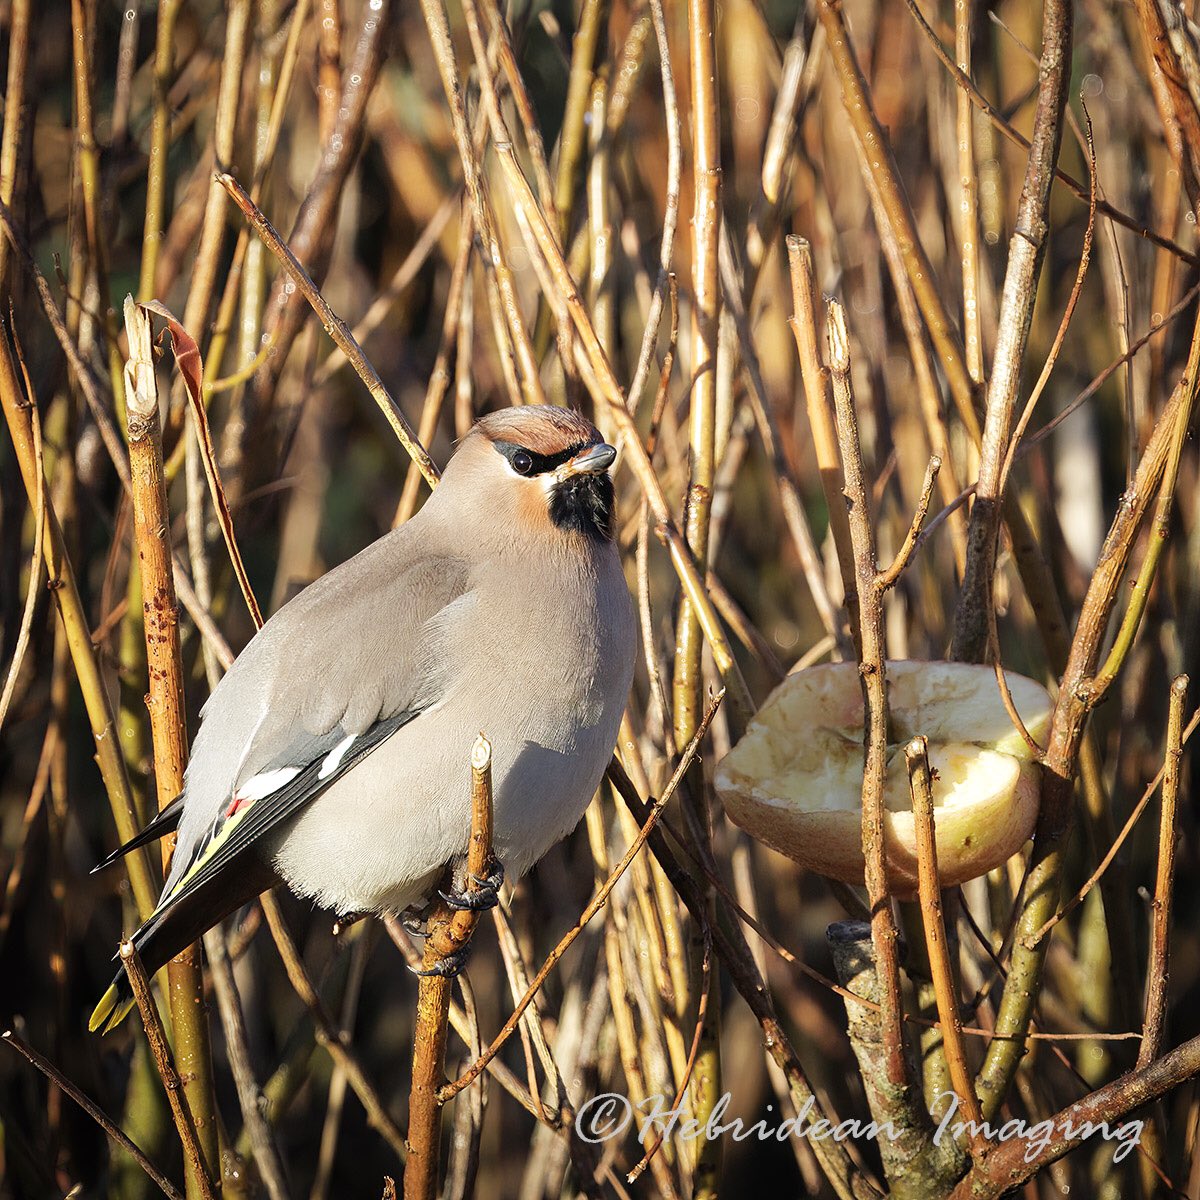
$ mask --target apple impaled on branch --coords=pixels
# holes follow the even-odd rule
[[[887,664],[889,722],[885,801],[885,849],[889,882],[900,896],[915,893],[917,877],[916,842],[904,747],[914,735],[928,738],[940,876],[946,887],[977,877],[1006,861],[1031,836],[1037,819],[1040,767],[1005,708],[993,667],[946,662],[895,661]],[[743,737],[718,766],[714,783],[730,818],[750,834],[811,870],[855,885],[864,883],[864,862],[861,845],[864,708],[857,663],[816,666],[788,676],[761,708]],[[1046,691],[1032,679],[1005,673],[1015,707],[1033,740],[1044,740],[1053,703]]]

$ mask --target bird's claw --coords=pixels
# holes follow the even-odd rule
[[[495,907],[498,902],[498,892],[504,881],[505,875],[503,865],[493,859],[493,868],[488,876],[483,878],[472,873],[468,874],[468,880],[476,885],[474,889],[455,889],[449,892],[439,889],[439,895],[449,908],[459,911],[484,911]]]
[[[423,938],[427,937],[429,932],[427,916],[417,912],[410,908],[403,911],[399,914],[399,919],[402,926],[408,933],[416,937]]]
[[[450,953],[427,968],[420,968],[413,966],[409,966],[409,970],[419,977],[435,977],[454,978],[458,976],[465,967],[468,955],[468,946]]]

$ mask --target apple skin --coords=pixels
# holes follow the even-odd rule
[[[915,894],[917,883],[916,841],[903,745],[917,733],[928,737],[940,878],[946,887],[962,883],[1002,864],[1030,838],[1037,820],[1041,769],[1005,711],[992,667],[957,663],[898,661],[888,663],[890,734],[885,789],[885,857],[890,886],[900,898]],[[824,664],[789,676],[764,704],[744,736],[717,767],[714,783],[730,818],[749,833],[808,869],[858,886],[864,882],[861,817],[863,702],[857,663]],[[1034,740],[1044,738],[1053,706],[1042,686],[1020,675],[1005,673],[1016,707]]]

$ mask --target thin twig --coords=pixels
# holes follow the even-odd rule
[[[321,1000],[309,977],[274,896],[269,892],[261,896],[261,904],[292,986],[313,1017],[317,1040],[341,1066],[366,1112],[369,1124],[383,1136],[392,1150],[402,1161],[406,1154],[404,1134],[389,1114],[375,1087],[371,1084],[355,1054]]]
[[[1012,1036],[1027,1033],[1040,985],[1047,943],[1038,933],[1053,916],[1058,903],[1079,756],[1091,703],[1088,689],[1139,525],[1164,473],[1182,408],[1191,413],[1197,393],[1196,371],[1200,366],[1200,323],[1194,331],[1187,373],[1164,408],[1138,468],[1134,486],[1113,520],[1085,598],[1051,722],[1049,742],[1043,762],[1041,806],[1027,878],[1017,916],[1009,981],[997,1012],[996,1027],[1006,1040],[992,1042],[977,1081],[985,1116],[990,1119],[999,1109],[1022,1056],[1020,1041]]]
[[[891,589],[897,582],[911,560],[931,501],[933,489],[943,461],[936,455],[931,457],[927,466],[917,506],[901,547],[897,552],[890,566],[879,573],[879,587],[885,591]]]
[[[221,171],[216,177],[297,286],[318,316],[324,327],[363,381],[404,448],[419,468],[428,483],[432,486],[440,479],[440,472],[420,443],[399,406],[367,359],[345,322],[335,314],[299,261],[249,195],[231,174]]]
[[[801,370],[808,420],[839,567],[853,646],[858,647],[860,634],[857,591],[854,582],[854,558],[850,538],[848,516],[843,494],[844,480],[838,445],[836,424],[828,389],[828,372],[823,365],[818,341],[816,288],[811,245],[798,235],[788,235],[787,242],[793,310],[789,323],[795,339]],[[839,630],[839,647],[845,654],[851,648]]]
[[[745,724],[754,707],[713,605],[704,588],[702,575],[679,530],[611,366],[580,297],[559,243],[515,158],[511,144],[496,145],[497,158],[536,243],[530,250],[541,252],[578,331],[587,372],[585,380],[596,396],[607,404],[607,410],[619,430],[628,461],[645,494],[657,524],[656,532],[668,545],[674,567],[688,599],[695,610],[738,719]]]
[[[1001,473],[1000,491],[1004,491],[1013,462],[1030,421],[1055,365],[1080,296],[1090,262],[1096,220],[1097,177],[1094,145],[1091,118],[1084,105],[1084,112],[1087,125],[1086,143],[1088,150],[1089,176],[1090,181],[1088,219],[1079,263],[1074,284],[1053,342],[1037,381],[1014,429],[1009,443]]]
[[[489,1047],[459,1078],[440,1089],[439,1098],[442,1103],[452,1098],[473,1082],[488,1065],[516,1029],[522,1014],[538,993],[554,967],[594,916],[603,906],[617,883],[650,836],[666,805],[671,799],[696,755],[705,734],[725,694],[722,690],[711,701],[693,737],[684,752],[660,799],[654,802],[642,824],[638,834],[573,926],[557,944],[535,976],[529,988]]]
[[[663,110],[668,142],[667,183],[660,253],[660,271],[653,294],[636,365],[628,393],[628,402],[635,410],[648,378],[664,307],[672,277],[672,264],[675,234],[677,226],[682,172],[681,127],[662,0],[650,0],[650,6],[659,53],[663,99]]]
[[[818,1119],[834,1117],[814,1093],[802,1065],[776,1013],[771,997],[741,927],[723,917],[711,929],[715,951],[758,1023],[768,1052],[785,1077],[791,1098],[798,1111],[807,1111]],[[814,1151],[840,1200],[875,1200],[881,1194],[843,1146],[821,1140],[814,1144]],[[697,920],[705,920],[706,904],[703,892],[696,885],[693,873],[674,857],[660,829],[653,829],[647,842],[668,880]],[[646,823],[651,813],[650,806],[644,803],[615,759],[610,765],[607,777],[638,823]],[[714,876],[712,885],[720,895],[727,888]],[[699,870],[704,873],[708,866],[693,858]],[[693,847],[685,846],[686,853],[693,854]],[[677,844],[684,845],[682,838],[676,837]]]
[[[783,441],[768,396],[741,293],[742,286],[735,260],[728,222],[723,222],[720,233],[720,263],[726,315],[732,316],[737,332],[744,374],[749,385],[748,396],[761,439],[771,460],[782,511],[815,606],[827,633],[842,641],[844,650],[849,650],[842,610],[829,595],[819,553],[810,527],[797,480],[783,448]]]
[[[263,1110],[263,1094],[251,1064],[246,1025],[234,975],[225,929],[218,925],[205,936],[211,980],[225,1034],[228,1061],[237,1092],[245,1130],[249,1140],[255,1164],[269,1200],[287,1200],[289,1193],[286,1175],[270,1124]]]
[[[1079,906],[1104,875],[1136,826],[1158,787],[1165,777],[1165,766],[1154,776],[1133,808],[1121,830],[1096,867],[1082,886],[1052,917],[1027,939],[1027,944],[1033,945],[1042,941],[1056,926]],[[1200,724],[1200,709],[1198,709],[1183,730],[1181,743],[1186,744]]]
[[[455,910],[439,901],[430,917],[424,955],[424,971],[420,978],[415,1026],[407,1143],[409,1151],[404,1170],[404,1200],[432,1200],[437,1195],[442,1096],[438,1093],[443,1081],[447,1026],[454,977],[437,972],[448,956],[463,953],[470,942],[479,914],[471,909]],[[480,733],[471,752],[472,823],[466,863],[466,892],[478,892],[481,880],[488,876],[492,858],[493,812],[490,742]]]
[[[151,320],[146,310],[127,295],[123,308],[130,355],[125,368],[125,392],[135,537],[142,592],[142,620],[148,681],[147,704],[150,716],[158,811],[170,805],[183,791],[188,749],[181,644],[169,538],[162,535],[170,526],[163,461]],[[194,943],[172,957],[167,966],[175,1056],[184,1081],[187,1104],[210,1177],[218,1177],[219,1157],[211,1056],[199,943]],[[167,838],[162,845],[164,871],[174,850],[174,838]],[[191,1188],[195,1164],[188,1159],[188,1181]]]
[[[1137,1069],[1143,1069],[1157,1058],[1164,1037],[1170,974],[1170,919],[1178,834],[1178,806],[1183,739],[1183,710],[1189,682],[1187,675],[1180,675],[1173,681],[1170,692],[1155,892],[1153,902],[1152,938],[1147,968],[1147,998],[1143,1037],[1137,1061]]]
[[[707,573],[717,461],[717,421],[719,334],[722,304],[719,254],[722,219],[722,180],[720,156],[721,114],[717,82],[715,0],[687,0],[687,17],[691,110],[693,196],[692,227],[692,371],[689,409],[689,472],[684,504],[683,529],[687,546],[702,574]],[[699,616],[686,594],[677,611],[672,698],[675,742],[684,745],[695,735],[703,709],[702,634]],[[720,994],[710,980],[709,1014],[703,1032],[699,1065],[691,1080],[690,1099],[693,1116],[702,1125],[707,1122],[723,1091],[720,1034]],[[700,1200],[716,1200],[721,1159],[719,1139],[703,1139],[697,1143],[693,1165],[693,1195]],[[706,857],[712,853],[709,793],[701,784],[685,791],[683,804],[691,817],[691,830]],[[702,948],[694,932],[688,949],[693,978],[699,968]]]
[[[875,111],[866,81],[849,38],[842,6],[835,0],[819,0],[818,13],[826,34],[829,54],[836,70],[846,114],[863,151],[863,161],[874,182],[884,212],[895,233],[915,295],[947,379],[960,416],[969,432],[977,441],[978,423],[975,411],[974,384],[966,368],[965,352],[937,285],[937,278],[917,232],[915,218],[900,178],[887,134]]]
[[[858,604],[861,653],[860,672],[866,718],[864,733],[865,761],[862,788],[862,836],[873,940],[879,972],[883,1011],[881,1025],[888,1082],[895,1087],[904,1087],[909,1077],[904,1048],[897,931],[885,863],[884,830],[884,797],[888,728],[881,578],[877,565],[874,528],[868,506],[853,394],[851,388],[848,336],[842,306],[830,300],[828,310],[829,351],[839,443],[843,468]]]
[[[984,113],[995,128],[1014,145],[1027,152],[1031,149],[1031,144],[978,89],[970,78],[960,69],[919,10],[916,0],[905,0],[906,5],[924,36],[939,59],[961,89],[968,95],[972,103]],[[1097,204],[1097,212],[1183,261],[1195,265],[1200,262],[1198,256],[1171,239],[1140,223],[1133,217],[1101,199]],[[1060,166],[1054,165],[1054,177],[1061,182],[1081,201],[1088,203],[1088,189]]]
[[[44,540],[47,574],[84,702],[96,748],[96,758],[119,836],[126,841],[138,832],[137,811],[124,760],[116,737],[114,714],[71,562],[67,555],[64,535],[54,510],[52,498],[47,496]],[[38,474],[30,404],[23,393],[9,346],[7,321],[0,318],[0,398],[27,495],[32,504],[43,485]],[[125,858],[138,913],[147,918],[156,905],[159,887],[154,883],[145,851],[136,851]]]
[[[203,363],[198,345],[184,327],[163,304],[155,301],[142,306],[166,320],[174,354],[190,404],[194,425],[194,433],[217,518],[237,582],[256,629],[262,627],[264,619],[250,582],[235,534],[232,517],[220,475],[203,397]]]
[[[712,942],[710,931],[706,925],[703,932],[704,940],[701,981],[698,991],[699,1000],[692,1042],[681,1080],[671,1103],[671,1111],[677,1111],[688,1089],[702,1042],[709,995],[709,981],[711,968]],[[641,1159],[625,1176],[625,1182],[632,1184],[639,1178],[666,1141],[665,1134],[659,1133]]]
[[[1170,519],[1182,453],[1191,419],[1192,405],[1182,405],[1178,412],[1166,464],[1159,487],[1154,517],[1150,528],[1147,548],[1130,592],[1129,601],[1108,654],[1088,686],[1089,698],[1093,704],[1099,702],[1114,681],[1135,641],[1170,530]],[[1188,370],[1200,370],[1200,357],[1197,357]],[[1189,385],[1194,395],[1200,382],[1193,378]]]
[[[948,946],[942,906],[931,777],[926,738],[919,736],[912,739],[905,748],[916,838],[920,909],[944,1048],[952,1083],[967,1120],[976,1130],[971,1137],[972,1153],[978,1156],[986,1149],[986,1141],[979,1130],[982,1114],[967,1064],[957,989]]]
[[[511,360],[520,380],[520,391],[525,403],[545,403],[532,343],[520,311],[510,271],[505,261],[479,163],[467,124],[465,106],[444,0],[421,0],[422,10],[450,111],[455,142],[463,168],[465,184],[471,201],[475,229],[483,244],[483,262],[499,295],[494,297],[501,319],[497,349],[503,361]],[[493,79],[486,52],[478,58],[481,78]],[[494,105],[489,103],[489,118],[499,115]]]
[[[960,661],[981,662],[987,643],[987,613],[991,603],[997,544],[1004,492],[1003,464],[1009,448],[1011,428],[1049,226],[1050,196],[1060,144],[1071,68],[1072,14],[1068,0],[1047,0],[1043,10],[1040,81],[1032,141],[1003,286],[996,346],[990,375],[977,485],[969,522],[965,573],[955,617],[952,657]]]
[[[119,957],[130,983],[156,1066],[163,1084],[184,1155],[189,1177],[204,1200],[217,1200],[206,1163],[185,1086],[175,1065],[145,971],[132,941],[121,941]]]
[[[24,362],[21,356],[22,372],[25,380],[29,409],[29,423],[32,433],[33,450],[36,484],[34,503],[33,551],[29,572],[27,593],[13,653],[0,697],[0,729],[2,729],[16,686],[30,637],[33,619],[41,588],[44,551],[46,508],[46,491],[41,424],[35,397]],[[20,346],[14,343],[14,347],[20,357]]]
[[[0,1041],[12,1047],[86,1112],[114,1143],[128,1153],[169,1200],[184,1200],[183,1194],[160,1172],[144,1153],[106,1113],[52,1064],[11,1030],[5,1030],[0,1036]]]
[[[172,110],[168,95],[173,77],[176,21],[181,7],[181,0],[158,0],[155,45],[152,76],[153,102],[139,293],[139,298],[144,301],[154,298],[158,255],[163,236],[162,228],[168,182],[168,156]]]
[[[1090,1135],[1105,1122],[1115,1131],[1119,1119],[1164,1095],[1200,1073],[1200,1036],[1187,1042],[1143,1068],[1124,1075],[1047,1119],[1052,1133],[1046,1142],[1033,1146],[1029,1140],[1019,1137],[997,1147],[960,1182],[948,1200],[994,1200],[1015,1190],[1047,1166],[1088,1142]],[[1119,1126],[1125,1139],[1141,1133],[1141,1126],[1127,1124]]]
[[[451,381],[451,358],[462,345],[469,344],[470,320],[463,321],[470,300],[471,286],[470,269],[474,243],[471,235],[473,219],[469,208],[462,211],[460,241],[448,285],[438,350],[427,385],[418,430],[422,444],[429,444],[435,436]],[[422,477],[416,463],[410,463],[392,524],[396,527],[408,520],[415,511]]]

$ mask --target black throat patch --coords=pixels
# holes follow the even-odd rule
[[[614,535],[614,486],[607,472],[570,477],[552,488],[549,498],[549,513],[551,521],[557,528],[581,533],[596,541],[604,542],[612,540]]]

